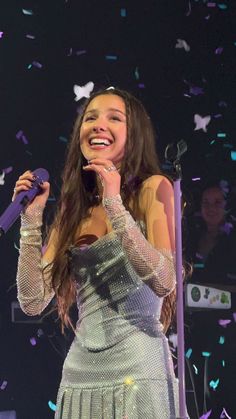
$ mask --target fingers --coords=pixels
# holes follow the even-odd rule
[[[22,174],[16,182],[14,189],[14,192],[12,198],[12,200],[13,202],[18,193],[29,190],[30,189],[34,187],[33,182],[35,181],[36,177],[30,170],[28,170]],[[45,182],[41,185],[40,185],[43,191],[44,191],[48,190],[50,186],[48,182]]]

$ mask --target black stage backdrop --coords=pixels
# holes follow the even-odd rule
[[[2,213],[10,202],[15,181],[24,170],[45,167],[50,172],[52,189],[46,216],[50,223],[60,188],[60,176],[67,144],[75,118],[84,99],[75,102],[74,85],[85,86],[90,80],[95,84],[95,88],[115,86],[129,90],[143,101],[153,120],[157,134],[157,147],[162,163],[165,147],[169,143],[183,139],[188,143],[188,150],[183,159],[183,187],[190,209],[194,200],[194,192],[208,176],[217,177],[230,183],[235,192],[236,154],[235,96],[236,70],[236,1],[228,0],[209,2],[205,0],[147,0],[143,1],[121,0],[98,1],[92,0],[79,1],[67,0],[1,0],[0,5],[0,209]],[[19,241],[19,221],[0,241],[1,262],[0,284],[0,410],[16,410],[18,419],[43,419],[52,418],[62,364],[72,337],[70,333],[63,339],[55,315],[50,315],[38,323],[15,322],[11,310],[12,302],[16,301],[15,280]],[[19,315],[16,309],[13,314]]]

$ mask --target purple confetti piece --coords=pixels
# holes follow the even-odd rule
[[[5,389],[7,386],[8,382],[5,380],[4,380],[1,385],[0,388],[0,390],[5,390]]]
[[[236,312],[233,313],[233,318],[236,323]]]
[[[199,177],[195,177],[197,178],[192,178],[192,181],[196,182],[194,181],[200,181],[202,179]]]
[[[18,139],[22,139],[21,138],[23,134],[23,131],[21,130],[19,130],[16,135],[17,140]]]
[[[42,64],[40,62],[34,61],[33,60],[32,65],[37,68],[42,68]]]
[[[28,144],[28,140],[27,139],[25,136],[26,135],[22,135],[22,137],[21,138],[24,144]]]
[[[221,107],[225,107],[226,108],[228,106],[227,103],[228,102],[222,101],[221,101],[217,104]]]
[[[145,85],[143,83],[139,83],[138,86],[140,88],[145,88]]]
[[[35,36],[30,34],[28,34],[27,33],[26,38],[31,39],[35,39]]]
[[[222,117],[222,114],[217,114],[213,116],[215,117],[213,118],[217,118],[215,119]]]
[[[218,47],[217,49],[216,47],[215,53],[216,55],[220,55],[223,51],[223,47]]]
[[[196,86],[190,86],[190,88],[189,93],[195,96],[199,95],[203,95],[204,93],[204,92],[203,88]]]
[[[208,2],[207,5],[207,7],[212,8],[216,7],[216,3],[214,2]]]
[[[207,412],[207,413],[202,415],[199,419],[206,419],[210,417],[212,410],[211,408],[211,410]]]
[[[219,319],[218,322],[219,325],[223,327],[227,327],[231,322],[231,320],[229,319]]]
[[[30,342],[32,346],[36,346],[37,342],[35,337],[31,337],[33,338],[30,338]]]
[[[77,52],[76,50],[76,55],[79,56],[84,54],[88,52],[85,50],[78,50]]]
[[[4,33],[4,32],[1,31],[0,34],[0,38],[2,38]]]
[[[229,416],[225,408],[224,407],[221,413],[220,418],[221,419],[225,419],[223,418],[231,419],[231,416]]]
[[[2,170],[5,174],[9,174],[8,173],[12,172],[13,168],[11,165],[10,167],[2,169]]]

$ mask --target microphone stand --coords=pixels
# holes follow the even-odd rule
[[[176,144],[170,144],[166,147],[165,154],[166,160],[172,164],[174,187],[174,198],[175,220],[175,233],[176,255],[176,266],[177,288],[177,327],[178,369],[179,391],[179,415],[177,419],[188,419],[186,404],[185,381],[185,361],[184,338],[184,312],[183,289],[182,256],[182,244],[181,201],[181,182],[182,174],[180,162],[180,157],[187,151],[187,145],[182,139]]]

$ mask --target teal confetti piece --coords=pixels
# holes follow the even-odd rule
[[[224,344],[225,342],[225,337],[224,336],[220,336],[219,343],[220,344]]]
[[[120,12],[121,16],[122,17],[126,17],[126,9],[124,8],[122,8]]]
[[[220,381],[219,378],[215,381],[213,380],[210,381],[209,386],[215,390],[218,386]]]
[[[190,348],[189,348],[186,353],[185,355],[187,359],[188,358],[189,359],[190,358],[192,353],[192,349]]]
[[[236,151],[231,151],[231,160],[236,161]]]
[[[206,357],[210,357],[211,355],[211,353],[209,352],[203,351],[202,354],[202,356]]]
[[[222,3],[223,4],[218,4],[218,7],[222,10],[226,10],[228,6],[227,5]]]
[[[233,145],[228,143],[226,143],[224,144],[223,145],[224,148],[232,149],[233,147]]]
[[[225,360],[222,360],[222,366],[225,367]]]
[[[32,68],[32,64],[29,64],[27,68],[30,69]]]
[[[52,401],[48,401],[48,405],[49,407],[52,411],[56,411],[56,406]]]
[[[117,60],[117,56],[113,55],[107,55],[104,57],[108,60]]]
[[[196,263],[192,266],[194,266],[194,268],[204,268],[204,263]]]
[[[214,144],[215,142],[215,140],[212,140],[210,143],[210,145]]]
[[[217,137],[220,138],[226,138],[226,133],[217,133]]]

